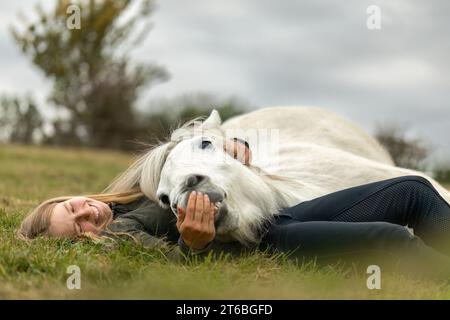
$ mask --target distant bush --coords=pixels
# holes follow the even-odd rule
[[[450,184],[450,166],[448,167],[444,167],[438,168],[434,170],[434,178],[440,182],[442,183],[446,183]]]
[[[0,142],[31,144],[44,139],[44,132],[43,128],[44,124],[42,117],[33,99],[29,97],[7,96],[5,95],[0,98]]]
[[[390,154],[394,162],[398,166],[418,170],[424,169],[423,162],[428,155],[430,150],[421,139],[407,138],[404,129],[400,125],[394,124],[388,125],[379,125],[376,129],[375,136],[378,140],[386,149]]]

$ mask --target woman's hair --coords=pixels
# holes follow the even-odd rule
[[[22,239],[29,240],[33,239],[41,235],[47,234],[50,225],[50,221],[53,209],[58,203],[66,201],[74,197],[72,196],[64,196],[60,197],[52,198],[43,202],[34,209],[31,212],[22,222],[18,232],[19,235]],[[129,203],[138,199],[144,196],[142,192],[137,187],[128,191],[90,195],[86,196],[88,198],[106,203],[111,203],[111,202],[123,204]]]

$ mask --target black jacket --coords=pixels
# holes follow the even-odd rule
[[[176,227],[176,217],[170,210],[161,208],[162,207],[144,197],[127,204],[109,203],[113,213],[113,221],[108,225],[106,234],[118,236],[122,235],[127,236],[131,236],[141,244],[146,247],[158,249],[170,250],[168,256],[176,260],[182,257],[193,255],[206,256],[211,253],[215,255],[224,253],[228,253],[234,255],[238,255],[249,250],[237,242],[223,243],[215,241],[211,242],[207,247],[201,250],[193,250],[185,245]]]

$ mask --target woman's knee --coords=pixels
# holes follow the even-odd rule
[[[371,233],[369,237],[368,235],[368,239],[375,239],[381,244],[394,244],[401,243],[405,244],[417,238],[409,232],[407,228],[403,226],[396,224],[385,222],[373,222],[365,224],[367,229],[367,233]]]
[[[393,184],[392,186],[395,187],[395,186],[399,187],[400,186],[405,190],[424,192],[428,192],[437,193],[437,191],[432,184],[427,178],[421,176],[414,175],[410,176],[399,177],[398,182]]]
[[[431,182],[426,178],[422,176],[416,175],[409,175],[407,176],[402,176],[395,179],[397,179],[399,183],[409,183],[418,184],[416,183],[424,184],[430,186],[432,186]]]

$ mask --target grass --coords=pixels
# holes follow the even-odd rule
[[[125,169],[131,162],[131,157],[120,153],[79,149],[59,149],[4,145],[0,146],[0,299],[46,299],[51,298],[62,299],[97,298],[201,299],[369,299],[405,298],[420,299],[450,299],[450,287],[440,282],[428,280],[419,280],[393,274],[382,274],[382,290],[368,290],[366,286],[366,275],[350,267],[332,266],[320,269],[314,265],[299,266],[285,259],[256,254],[238,259],[206,260],[180,264],[169,262],[161,252],[144,249],[125,241],[115,248],[109,248],[90,242],[73,243],[69,241],[42,239],[29,243],[17,239],[14,234],[23,217],[39,202],[52,196],[93,193],[102,190],[115,175]],[[67,269],[71,265],[78,265],[81,270],[81,290],[69,290],[66,285]]]

